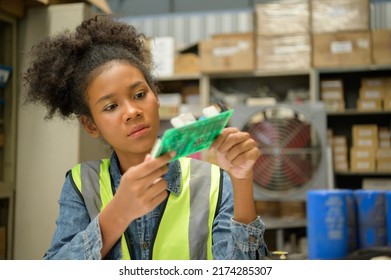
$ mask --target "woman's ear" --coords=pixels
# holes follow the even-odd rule
[[[95,138],[99,137],[100,135],[100,133],[94,122],[90,117],[83,115],[81,116],[80,117],[80,121],[84,128],[86,130],[88,134]]]

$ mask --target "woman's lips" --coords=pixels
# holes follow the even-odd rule
[[[128,136],[133,137],[139,137],[145,135],[149,129],[149,126],[147,125],[136,125],[132,127],[130,133],[129,132]]]

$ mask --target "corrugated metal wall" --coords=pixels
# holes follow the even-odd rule
[[[370,5],[371,29],[387,29],[391,28],[391,2],[389,1],[382,1],[380,2],[372,2]]]
[[[244,9],[242,10],[232,10],[213,12],[183,13],[179,13],[155,16],[135,16],[122,18],[127,22],[133,25],[148,36],[153,37],[171,36],[175,38],[177,44],[177,48],[181,48],[192,44],[209,37],[214,34],[224,33],[245,32],[253,31],[253,19],[254,9]]]
[[[247,9],[215,11],[210,12],[182,13],[176,13],[148,16],[131,16],[122,18],[127,22],[134,25],[142,32],[151,37],[171,36],[175,38],[177,44],[177,48],[181,48],[192,44],[209,37],[214,34],[224,33],[245,32],[253,31],[254,25],[254,9],[249,8]],[[391,28],[391,1],[374,1],[370,3],[370,13],[371,29],[382,29]]]

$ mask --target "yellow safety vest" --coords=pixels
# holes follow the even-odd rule
[[[213,259],[212,248],[212,226],[220,198],[222,184],[220,184],[221,175],[219,167],[205,162],[188,158],[179,158],[181,173],[180,195],[170,193],[158,229],[152,251],[152,259],[168,260]],[[83,198],[92,221],[113,197],[113,189],[109,172],[110,160],[105,160],[91,161],[79,164],[72,168],[71,173],[73,181]],[[123,233],[121,240],[122,259],[131,259],[129,248]]]

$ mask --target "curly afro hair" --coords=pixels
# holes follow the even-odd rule
[[[54,36],[45,38],[31,49],[31,63],[23,77],[27,86],[26,101],[44,104],[47,109],[46,119],[50,119],[57,113],[64,118],[84,115],[91,116],[86,100],[85,92],[90,81],[96,74],[97,68],[111,61],[124,61],[133,65],[141,71],[152,90],[157,94],[158,90],[157,83],[151,72],[153,66],[150,51],[145,45],[145,35],[136,31],[135,27],[118,20],[111,16],[96,16],[96,17],[82,22],[74,32],[65,31]]]

